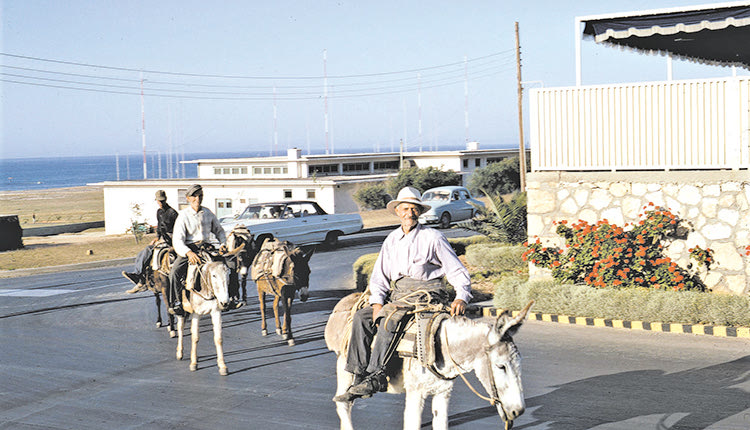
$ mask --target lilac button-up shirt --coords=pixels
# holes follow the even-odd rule
[[[444,276],[456,291],[456,298],[468,303],[471,298],[471,284],[469,272],[460,261],[444,235],[435,229],[418,225],[406,235],[401,227],[390,233],[383,243],[381,250],[375,263],[369,283],[370,293],[370,303],[384,304],[387,295],[390,289],[390,282],[405,276],[418,280],[431,280]]]

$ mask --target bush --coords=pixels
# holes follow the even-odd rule
[[[706,292],[639,289],[597,289],[582,285],[559,284],[553,281],[543,281],[527,282],[517,279],[505,279],[497,284],[494,299],[495,306],[502,308],[520,309],[531,300],[535,300],[534,311],[538,312],[562,315],[653,322],[693,324],[704,324],[740,327],[750,326],[750,297],[744,296],[723,295]]]
[[[519,244],[527,240],[527,224],[526,193],[518,193],[506,204],[500,196],[489,196],[489,207],[483,208],[479,207],[477,215],[472,219],[458,223],[458,226],[486,235],[493,241],[511,244]]]
[[[373,253],[360,256],[353,264],[353,268],[355,283],[355,288],[359,291],[364,291],[369,283],[369,279],[375,263],[377,259],[378,253]]]
[[[516,273],[527,266],[522,257],[525,247],[521,246],[511,246],[493,243],[495,244],[482,244],[470,245],[466,250],[466,260],[470,265],[484,269],[490,269],[499,273]]]
[[[397,177],[390,179],[388,188],[392,196],[396,196],[401,189],[408,186],[412,186],[422,192],[428,189],[440,186],[456,185],[460,185],[461,181],[460,175],[452,170],[444,171],[433,167],[429,167],[421,169],[417,167],[413,167],[400,170]]]
[[[565,238],[567,251],[553,247],[543,246],[538,239],[533,243],[527,243],[528,249],[523,256],[535,265],[552,270],[553,278],[562,283],[584,283],[593,287],[630,288],[645,288],[704,291],[705,286],[698,276],[696,270],[690,271],[677,265],[674,261],[663,255],[664,244],[684,233],[679,219],[666,209],[658,207],[651,209],[644,207],[643,219],[629,231],[603,220],[591,226],[583,220],[569,226],[565,220],[557,224],[557,233]],[[709,269],[712,260],[711,249],[691,248],[690,256]]]
[[[488,196],[493,195],[500,195],[512,193],[520,189],[519,159],[516,157],[506,159],[502,161],[490,164],[483,168],[478,169],[473,173],[468,187],[473,194],[479,195],[480,193]]]
[[[363,208],[372,210],[375,209],[383,209],[391,199],[390,195],[387,192],[386,187],[382,184],[376,184],[374,185],[365,186],[356,191],[353,195],[353,197],[358,204]]]

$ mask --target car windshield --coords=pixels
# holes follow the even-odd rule
[[[293,202],[288,204],[254,204],[247,207],[238,218],[238,220],[263,219],[281,219],[296,218],[317,215],[325,215],[325,212],[313,203],[307,202]]]
[[[250,205],[245,209],[238,219],[242,220],[255,219],[272,219],[279,218],[285,205],[275,204],[266,205],[264,204],[257,205]]]
[[[450,193],[446,191],[429,191],[424,194],[424,195],[422,200],[426,201],[428,200],[445,201],[449,201],[450,195]]]

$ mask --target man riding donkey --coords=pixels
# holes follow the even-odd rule
[[[189,264],[201,265],[202,261],[199,255],[201,249],[210,245],[211,233],[220,242],[220,251],[226,251],[226,236],[215,214],[201,205],[203,200],[203,190],[200,185],[194,184],[186,191],[186,196],[189,206],[180,211],[174,226],[173,237],[173,246],[177,255],[172,265],[169,276],[170,287],[168,300],[170,304],[168,310],[169,314],[183,315],[184,311],[181,300],[183,288],[183,281],[186,276]],[[240,306],[237,300],[233,298],[229,307],[236,308]]]
[[[390,233],[385,240],[375,263],[369,283],[371,305],[356,312],[353,318],[352,329],[345,370],[355,375],[354,382],[345,393],[333,399],[339,403],[385,391],[388,384],[384,368],[395,348],[396,334],[412,316],[408,311],[413,310],[417,304],[449,304],[449,295],[443,283],[444,276],[455,289],[456,297],[450,305],[450,315],[462,315],[472,296],[470,276],[443,234],[437,230],[418,224],[418,217],[430,207],[422,203],[420,191],[407,186],[399,192],[396,199],[388,203],[387,208],[398,216],[401,222],[401,227]],[[371,351],[371,344],[377,331],[377,337]]]
[[[168,204],[166,194],[164,190],[156,191],[155,199],[159,207],[157,211],[157,237],[152,240],[148,246],[137,254],[133,272],[127,272],[123,271],[121,274],[136,285],[126,292],[130,294],[147,290],[146,269],[150,265],[154,249],[160,241],[168,246],[172,246],[172,232],[178,215],[177,211]]]

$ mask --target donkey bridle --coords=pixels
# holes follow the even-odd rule
[[[484,346],[484,350],[487,360],[487,367],[490,377],[491,397],[486,397],[477,391],[466,378],[463,374],[467,372],[453,359],[450,349],[451,349],[448,342],[448,335],[445,331],[446,349],[448,356],[451,361],[462,373],[458,374],[471,391],[480,398],[489,402],[493,406],[500,405],[503,411],[506,430],[512,428],[513,424],[513,420],[508,419],[508,415],[504,408],[499,396],[498,390],[495,383],[494,374],[490,353],[494,346],[488,344]]]

